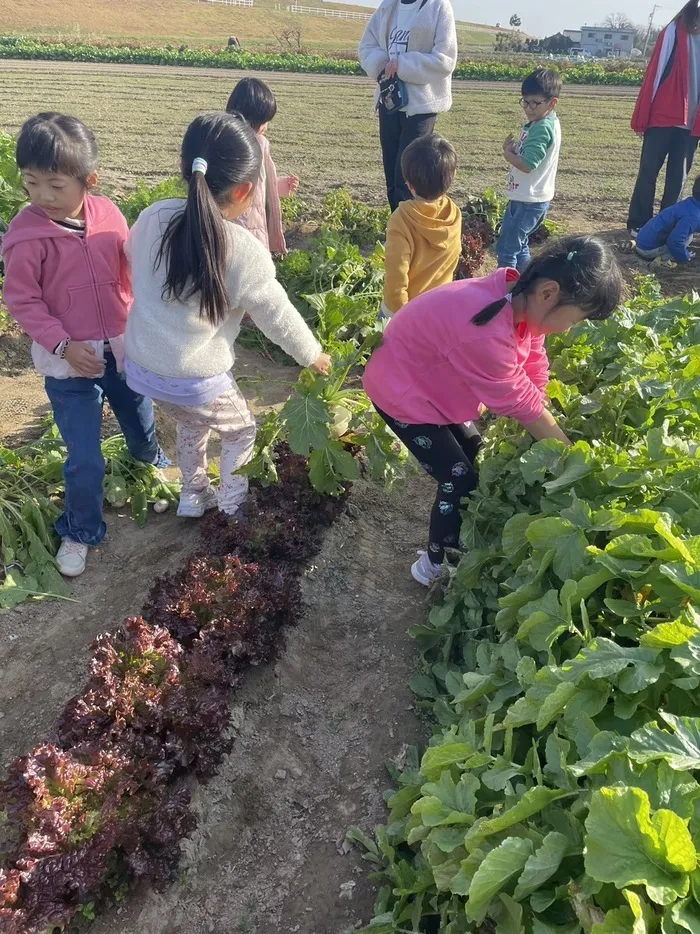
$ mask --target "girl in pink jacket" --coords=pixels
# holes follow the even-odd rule
[[[100,544],[106,532],[102,511],[105,464],[100,443],[103,401],[107,398],[121,427],[133,458],[156,465],[166,462],[157,443],[152,402],[128,388],[123,372],[123,337],[132,296],[123,247],[128,233],[125,218],[109,199],[89,194],[97,183],[98,147],[92,131],[75,117],[44,112],[26,122],[17,140],[17,161],[30,202],[11,223],[2,243],[5,266],[4,298],[10,312],[33,340],[32,358],[43,377],[57,426],[69,452],[65,467],[65,509],[55,525],[62,542],[56,559],[60,572],[71,578],[84,572],[88,547]]]
[[[285,254],[287,250],[283,229],[280,199],[292,195],[298,189],[299,179],[296,175],[278,177],[270,151],[270,146],[265,134],[277,111],[276,99],[268,86],[257,78],[244,78],[236,85],[229,98],[226,109],[228,113],[239,113],[255,131],[263,156],[261,174],[251,205],[237,222],[246,228],[273,254]]]
[[[420,553],[412,568],[413,577],[426,587],[440,575],[446,547],[458,547],[461,524],[460,501],[477,487],[476,459],[482,439],[473,424],[485,406],[497,415],[517,418],[535,439],[553,438],[570,443],[545,405],[549,368],[545,347],[545,335],[564,332],[584,319],[607,319],[619,302],[623,286],[622,274],[609,247],[593,237],[565,237],[553,243],[528,264],[520,278],[515,270],[501,269],[486,278],[454,282],[414,299],[390,320],[382,343],[368,362],[363,387],[383,419],[439,485],[431,517],[428,550]]]

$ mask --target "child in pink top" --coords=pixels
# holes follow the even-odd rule
[[[278,177],[270,151],[270,145],[265,134],[277,111],[276,99],[268,86],[257,78],[243,78],[231,93],[226,109],[227,113],[239,113],[254,130],[262,150],[263,159],[260,180],[256,186],[251,205],[236,222],[247,228],[272,254],[286,254],[287,248],[283,230],[280,199],[294,194],[299,187],[299,178],[295,175]]]
[[[547,334],[564,332],[584,319],[607,319],[620,300],[624,281],[614,256],[607,246],[593,237],[567,237],[553,243],[528,265],[520,278],[515,270],[501,269],[486,278],[453,282],[409,302],[389,323],[381,346],[374,353],[365,369],[364,389],[385,421],[439,485],[431,519],[429,545],[412,567],[413,578],[427,586],[440,575],[446,546],[457,547],[461,525],[460,503],[477,485],[475,462],[482,439],[473,424],[485,406],[497,415],[517,418],[535,439],[553,438],[570,443],[545,405],[549,368],[544,342]]]
[[[62,542],[56,559],[60,572],[73,578],[84,572],[88,548],[100,544],[106,532],[102,511],[105,464],[100,443],[103,403],[108,400],[124,434],[131,455],[140,461],[161,465],[168,462],[158,448],[152,402],[128,387],[123,372],[125,326],[132,299],[124,248],[128,230],[124,216],[110,200],[89,193],[97,183],[98,147],[92,131],[76,117],[44,112],[28,120],[22,128],[17,141],[17,161],[30,202],[11,223],[2,244],[5,267],[4,299],[12,315],[33,340],[32,355],[37,370],[45,377],[45,386],[57,425],[69,453],[65,466],[65,509],[55,525]]]

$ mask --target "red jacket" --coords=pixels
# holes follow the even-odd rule
[[[663,30],[658,39],[640,91],[631,122],[632,129],[639,134],[655,127],[682,127],[688,124],[689,116],[689,36],[681,20],[672,22]],[[700,136],[700,107],[690,128],[693,136]]]
[[[11,314],[30,337],[50,353],[66,338],[81,341],[115,338],[123,334],[132,298],[124,246],[128,231],[126,221],[117,207],[105,197],[86,196],[85,201],[86,234],[84,239],[52,222],[40,208],[29,205],[13,219],[1,245],[5,264],[4,299]]]

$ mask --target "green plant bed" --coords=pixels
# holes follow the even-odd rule
[[[365,75],[357,60],[296,53],[283,53],[277,54],[181,47],[156,47],[94,44],[71,42],[53,42],[23,37],[0,37],[0,58],[122,64],[161,65],[307,73],[312,74]],[[561,71],[565,83],[591,85],[640,86],[644,72],[635,66],[612,71],[602,64],[582,64],[560,62],[553,65]],[[454,73],[455,79],[494,81],[520,81],[533,70],[534,60],[530,63],[520,64],[498,61],[463,61],[458,63]]]
[[[384,885],[368,934],[413,931],[461,934],[483,930],[540,934],[595,934],[696,931],[700,910],[697,862],[700,840],[699,736],[700,658],[700,443],[700,304],[696,296],[664,303],[653,280],[644,280],[636,300],[603,325],[586,324],[550,341],[553,375],[548,395],[575,444],[570,448],[552,440],[533,444],[511,423],[498,419],[487,432],[478,488],[466,507],[463,540],[466,552],[424,624],[412,630],[425,664],[411,685],[436,726],[425,754],[413,753],[389,800],[391,816],[374,841],[357,830],[350,836],[363,844]]]

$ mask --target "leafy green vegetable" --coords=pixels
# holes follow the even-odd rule
[[[463,542],[466,552],[424,624],[412,630],[423,658],[421,705],[435,716],[434,734],[418,775],[403,773],[400,795],[412,802],[409,812],[390,798],[391,816],[383,835],[391,846],[377,854],[382,872],[393,887],[382,905],[383,924],[392,932],[403,930],[411,911],[420,911],[417,930],[461,932],[492,929],[540,934],[556,932],[663,934],[700,931],[700,876],[696,867],[700,833],[700,787],[694,775],[700,765],[700,615],[694,604],[700,592],[700,295],[664,302],[654,281],[644,279],[634,300],[610,320],[549,339],[553,378],[547,393],[575,443],[570,449],[555,441],[531,442],[515,424],[496,419],[489,427],[480,463],[479,485],[464,509]],[[468,778],[470,792],[459,811],[436,801],[435,788],[458,787]],[[414,886],[397,887],[398,869]]]

